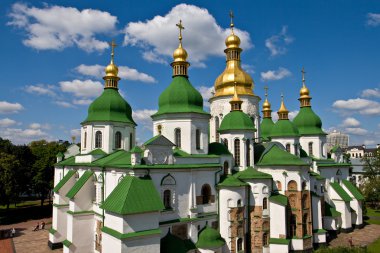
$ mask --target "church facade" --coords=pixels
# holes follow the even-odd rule
[[[182,44],[182,26],[180,22],[179,47],[173,52],[173,80],[159,97],[158,110],[152,117],[153,123],[153,137],[140,146],[136,146],[136,124],[133,119],[131,107],[118,92],[118,68],[114,62],[114,46],[112,45],[111,63],[105,69],[105,85],[103,93],[89,106],[87,118],[81,123],[81,149],[76,155],[57,156],[54,179],[53,221],[48,243],[51,248],[63,247],[65,253],[123,253],[136,252],[155,253],[208,252],[229,253],[252,252],[311,252],[314,247],[326,244],[327,235],[359,228],[363,225],[362,214],[363,197],[350,181],[348,164],[341,159],[328,159],[326,147],[326,135],[323,131],[321,119],[312,110],[310,93],[305,83],[304,74],[300,94],[300,109],[298,115],[291,122],[283,97],[278,112],[279,120],[273,123],[271,105],[266,96],[260,115],[259,98],[254,92],[254,81],[241,67],[240,38],[235,34],[231,23],[231,33],[226,39],[226,68],[214,83],[215,92],[210,101],[210,112],[204,111],[202,95],[189,82],[187,53]]]

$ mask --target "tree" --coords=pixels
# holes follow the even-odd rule
[[[370,203],[373,207],[377,206],[380,201],[380,148],[378,148],[376,153],[375,156],[371,157],[365,156],[362,160],[364,167],[364,172],[365,181],[363,185],[362,190],[367,202]]]
[[[59,152],[64,152],[66,149],[66,147],[56,142],[48,142],[45,140],[31,142],[29,146],[32,153],[35,157],[34,163],[32,167],[32,183],[34,191],[38,194],[41,201],[41,206],[43,205],[44,201],[48,195],[53,186],[54,166],[56,159],[56,154]]]
[[[18,198],[19,194],[20,185],[17,181],[17,177],[18,171],[20,167],[20,163],[16,156],[11,154],[3,153],[5,152],[0,152],[0,200],[3,204],[7,205],[7,211],[9,208],[10,203]]]

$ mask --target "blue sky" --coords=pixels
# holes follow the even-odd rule
[[[284,93],[286,106],[294,116],[299,108],[298,96],[301,85],[301,67],[306,67],[306,83],[311,92],[313,109],[321,117],[325,131],[339,130],[350,134],[350,144],[362,144],[373,145],[380,142],[380,3],[376,1],[206,1],[99,1],[21,1],[2,1],[0,6],[1,57],[0,114],[0,136],[11,140],[15,143],[24,143],[43,138],[50,140],[70,140],[70,136],[78,134],[80,123],[86,116],[88,104],[101,93],[103,84],[103,67],[109,63],[110,51],[107,42],[115,39],[117,43],[115,61],[120,67],[120,91],[133,108],[134,117],[138,124],[138,141],[142,142],[151,136],[151,123],[149,115],[157,109],[158,97],[171,81],[171,54],[178,45],[176,24],[181,18],[185,27],[183,34],[183,45],[187,49],[191,66],[189,73],[192,84],[199,89],[207,101],[215,79],[225,69],[224,40],[229,32],[229,11],[233,9],[236,32],[241,38],[243,51],[242,56],[243,67],[252,75],[255,82],[254,93],[263,98],[265,84],[269,86],[269,99],[275,112],[280,106],[280,93]]]

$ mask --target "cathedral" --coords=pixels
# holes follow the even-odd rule
[[[179,46],[174,51],[171,66],[173,70],[172,81],[158,98],[158,111],[151,116],[153,123],[153,137],[140,146],[136,145],[136,124],[132,117],[132,108],[118,92],[118,68],[114,60],[114,47],[113,43],[110,64],[105,68],[104,91],[88,108],[88,114],[81,124],[81,151],[57,155],[54,179],[54,195],[52,227],[49,232],[49,245],[52,249],[63,247],[63,253],[188,253],[192,252],[219,253],[263,252],[267,253],[310,252],[315,248],[326,244],[328,237],[362,227],[363,196],[351,182],[349,172],[350,165],[339,154],[329,155],[326,146],[326,134],[322,129],[322,122],[312,109],[310,92],[306,85],[303,71],[299,100],[300,104],[299,113],[293,120],[289,120],[289,113],[282,96],[276,123],[272,119],[272,107],[266,96],[261,109],[259,104],[261,99],[254,93],[254,83],[252,77],[242,69],[240,39],[235,33],[231,21],[231,34],[225,39],[226,68],[215,80],[213,95],[210,99],[210,112],[204,111],[202,95],[190,84],[188,69],[187,52],[182,44],[182,25],[180,21],[179,26]]]

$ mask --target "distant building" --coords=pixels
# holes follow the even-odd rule
[[[349,137],[348,135],[343,133],[336,130],[334,130],[334,131],[328,134],[327,137],[327,150],[329,151],[335,146],[339,146],[343,149],[347,148],[349,143]]]

